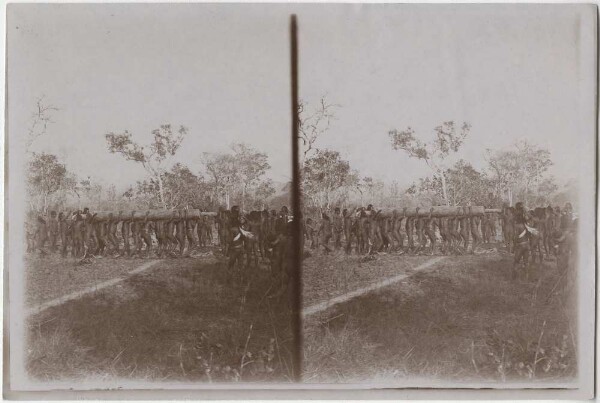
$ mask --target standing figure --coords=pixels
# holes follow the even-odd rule
[[[37,223],[35,233],[36,245],[36,249],[38,249],[41,255],[46,255],[47,253],[44,248],[46,243],[48,239],[48,230],[46,221],[40,214],[37,219]]]
[[[479,215],[473,215],[471,206],[469,206],[470,226],[470,233],[473,239],[471,253],[475,254],[476,249],[481,243],[481,235],[479,227],[480,227],[481,219]]]
[[[69,230],[70,232],[69,224],[63,212],[58,214],[58,230],[61,242],[61,256],[66,258],[67,254],[67,246],[69,242]]]
[[[124,245],[124,254],[128,256],[132,255],[131,254],[130,245],[130,237],[131,231],[130,233],[131,225],[131,218],[125,218],[122,223],[121,228],[121,235],[123,239]]]
[[[504,242],[507,249],[509,253],[512,253],[514,248],[514,211],[513,207],[504,206],[502,213],[502,233]]]
[[[150,235],[153,228],[152,221],[148,219],[149,212],[147,212],[142,222],[139,223],[139,235],[140,241],[138,247],[138,254],[141,254],[142,240],[145,245],[145,254],[147,258],[150,254],[152,249],[152,240]]]
[[[109,213],[108,219],[108,223],[107,238],[112,248],[112,252],[117,258],[119,254],[119,240],[117,236],[118,225],[122,213],[120,211],[115,219],[112,213]]]
[[[341,239],[343,232],[343,217],[339,207],[335,207],[333,216],[332,220],[333,238],[333,243],[336,250],[341,248]]]
[[[430,255],[435,254],[436,238],[435,232],[437,227],[438,227],[436,219],[432,217],[433,207],[431,207],[429,214],[424,220],[424,232],[429,240],[430,244]]]
[[[57,252],[57,241],[59,237],[59,227],[58,222],[57,215],[56,211],[50,211],[50,217],[48,221],[48,232],[50,248],[50,252]]]
[[[467,207],[464,207],[462,214],[459,219],[460,225],[460,234],[462,242],[462,246],[465,253],[468,252],[469,239],[469,235],[471,231],[470,224]]]
[[[516,280],[519,266],[522,262],[527,278],[529,273],[530,236],[530,234],[527,228],[528,220],[527,214],[522,203],[518,202],[515,206],[514,213],[514,231],[513,235],[514,241],[513,243],[514,247],[514,261],[512,271],[512,278]]]
[[[323,211],[322,216],[321,223],[319,228],[319,232],[321,239],[320,243],[323,247],[326,253],[332,252],[328,245],[328,243],[332,236],[332,225],[331,220],[327,214]]]

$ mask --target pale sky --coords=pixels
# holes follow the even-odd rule
[[[326,94],[329,101],[340,105],[330,131],[318,141],[317,146],[339,150],[361,174],[406,185],[428,173],[425,165],[391,149],[387,133],[391,129],[412,126],[419,135],[432,136],[434,127],[446,120],[472,123],[471,135],[458,155],[482,169],[484,148],[505,148],[521,138],[549,149],[555,163],[552,172],[561,182],[576,177],[581,168],[578,153],[593,152],[593,139],[581,135],[581,88],[582,60],[594,50],[581,46],[582,15],[591,13],[588,6],[382,5],[173,5],[9,5],[8,12],[9,132],[13,148],[27,128],[36,97],[44,94],[48,101],[59,108],[45,138],[37,140],[34,149],[57,153],[81,177],[89,175],[120,187],[143,177],[143,169],[106,151],[104,133],[129,129],[135,137],[149,140],[151,130],[162,123],[183,124],[191,131],[176,159],[198,170],[202,152],[224,151],[233,142],[246,142],[267,153],[273,168],[269,176],[280,182],[290,178],[289,57],[288,14],[298,13],[300,53],[300,94],[310,104]]]

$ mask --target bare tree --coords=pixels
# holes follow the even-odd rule
[[[52,119],[52,113],[60,110],[54,106],[45,103],[44,96],[39,96],[36,101],[36,107],[31,117],[31,125],[28,131],[26,142],[26,151],[29,152],[32,145],[35,140],[46,133],[48,125],[55,122]]]
[[[302,142],[303,150],[303,161],[306,160],[311,152],[315,151],[315,142],[320,136],[329,130],[331,122],[335,117],[334,111],[339,105],[329,103],[324,95],[316,106],[312,111],[308,111],[309,107],[308,103],[301,100],[298,105],[299,127],[299,138]]]

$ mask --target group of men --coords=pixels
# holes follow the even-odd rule
[[[220,224],[219,239],[223,248],[223,252],[229,259],[228,267],[232,269],[235,265],[258,266],[260,259],[270,262],[273,273],[288,272],[291,243],[291,227],[292,217],[286,205],[278,211],[265,209],[260,211],[255,210],[243,215],[238,206],[234,206],[229,210],[220,209],[217,217]]]
[[[540,262],[544,259],[556,259],[558,267],[566,268],[572,260],[576,237],[577,219],[571,204],[567,203],[563,208],[550,206],[528,209],[520,202],[513,207],[505,206],[499,210],[482,214],[469,214],[468,206],[452,214],[440,217],[432,216],[433,208],[420,214],[417,207],[416,214],[406,215],[406,209],[394,210],[389,214],[383,214],[371,205],[350,210],[336,207],[331,215],[324,211],[317,223],[310,217],[303,224],[304,240],[311,249],[322,249],[326,253],[343,248],[349,255],[353,250],[358,254],[371,254],[384,251],[396,251],[402,254],[435,254],[438,246],[442,254],[453,254],[474,253],[481,244],[499,241],[500,234],[507,250],[514,255],[513,275],[516,275],[518,265],[528,266],[529,262]]]
[[[66,258],[70,249],[71,256],[76,258],[109,256],[116,257],[150,257],[153,253],[158,257],[167,256],[171,257],[188,256],[193,249],[213,244],[213,227],[218,235],[216,240],[223,253],[228,259],[228,267],[258,265],[260,259],[269,262],[273,272],[288,272],[291,243],[291,216],[286,205],[280,211],[272,210],[252,211],[244,214],[236,205],[229,210],[220,208],[215,217],[204,215],[197,217],[188,217],[177,210],[170,218],[160,219],[135,216],[133,211],[131,216],[126,216],[121,212],[109,213],[108,218],[100,219],[87,208],[67,214],[50,211],[48,216],[38,215],[35,223],[27,222],[27,251],[43,254],[59,253]]]
[[[517,277],[521,265],[527,273],[529,268],[530,258],[533,263],[540,262],[545,258],[556,258],[557,266],[563,270],[568,268],[573,262],[573,258],[576,247],[576,235],[578,220],[570,203],[566,203],[564,208],[556,207],[540,207],[533,209],[528,209],[519,201],[514,207],[504,207],[502,215],[503,230],[505,242],[507,249],[514,253],[513,277]]]
[[[359,254],[371,254],[384,251],[397,251],[401,253],[414,254],[423,253],[434,254],[438,245],[442,254],[452,253],[461,254],[469,251],[474,252],[481,243],[488,243],[497,237],[497,223],[499,218],[497,213],[486,213],[482,216],[469,214],[468,206],[456,214],[440,217],[433,216],[433,209],[424,210],[424,214],[419,214],[420,208],[416,209],[416,215],[407,215],[407,209],[393,211],[389,214],[383,214],[370,204],[366,208],[362,207],[351,210],[335,207],[332,216],[322,211],[320,220],[317,224],[309,217],[304,224],[304,235],[311,249],[323,248],[326,253],[332,252],[332,248],[339,249],[343,247],[346,253],[350,254],[353,249]]]
[[[64,257],[68,256],[69,248],[72,257],[106,256],[149,257],[153,251],[158,257],[169,256],[182,256],[197,247],[205,246],[212,243],[214,221],[209,215],[191,219],[185,215],[177,214],[165,219],[135,218],[134,214],[127,216],[120,212],[114,214],[110,213],[107,219],[100,220],[86,207],[82,211],[78,210],[72,213],[50,211],[47,216],[38,215],[34,223],[28,222],[26,226],[27,252],[39,251],[42,255],[59,252]],[[49,245],[49,252],[45,247]]]

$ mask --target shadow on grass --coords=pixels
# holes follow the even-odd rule
[[[511,281],[509,273],[511,259],[486,256],[462,256],[449,258],[432,270],[418,273],[403,282],[363,296],[308,320],[304,329],[304,382],[331,382],[406,381],[412,379],[438,379],[456,382],[471,381],[544,381],[572,379],[576,374],[576,323],[570,322],[575,316],[574,291],[566,287],[555,267],[541,266],[528,281]]]
[[[274,282],[267,270],[251,269],[245,273],[244,278],[227,273],[223,265],[217,262],[204,263],[200,260],[184,259],[173,262],[164,262],[146,273],[132,277],[120,284],[84,298],[53,308],[29,321],[28,359],[27,368],[33,379],[54,380],[80,378],[119,378],[157,380],[232,381],[286,381],[292,379],[290,359],[292,348],[289,311],[285,294],[278,299],[266,297]]]

